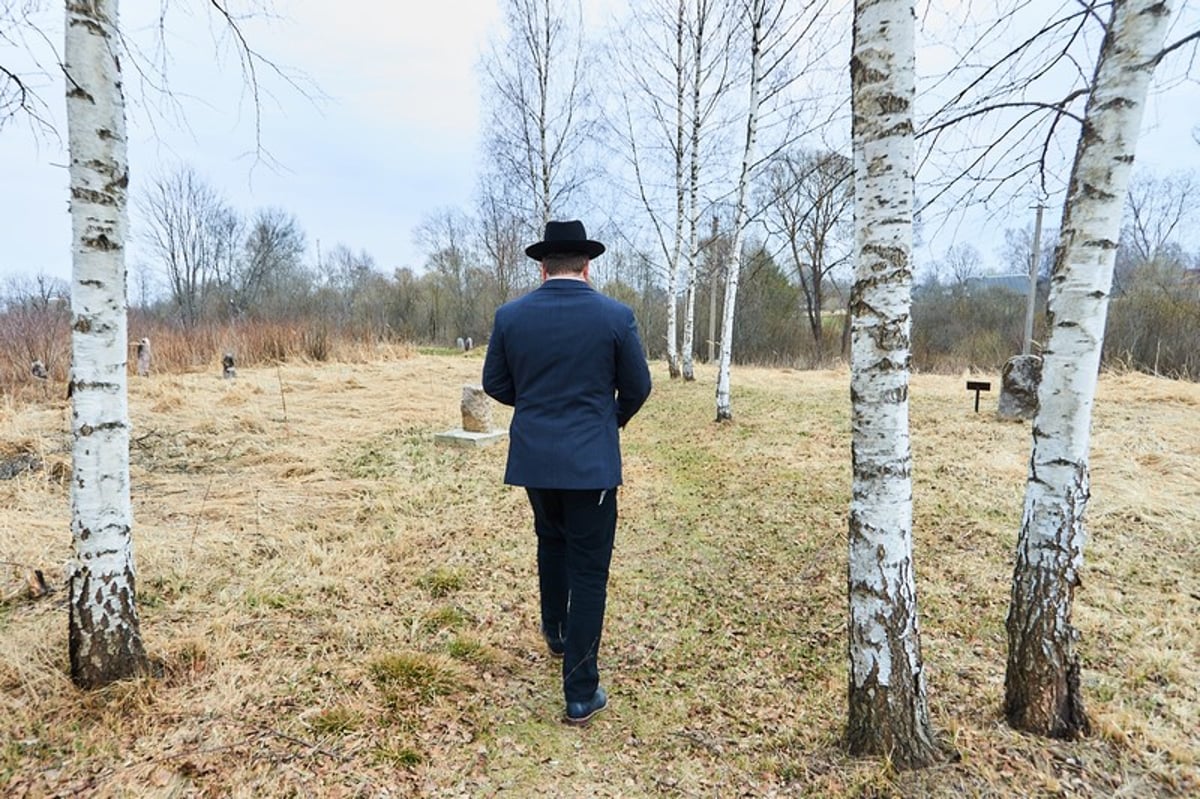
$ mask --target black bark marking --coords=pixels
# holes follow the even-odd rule
[[[1117,97],[1100,104],[1096,108],[1100,111],[1106,111],[1132,108],[1137,104],[1127,97]]]
[[[1030,541],[1030,515],[1023,520],[1014,569],[1009,613],[1006,623],[1008,650],[1004,712],[1009,724],[1017,729],[1061,739],[1072,739],[1091,731],[1079,686],[1079,658],[1074,646],[1080,635],[1071,623],[1074,591],[1081,584],[1076,564],[1081,557],[1083,518],[1090,492],[1087,464],[1058,459],[1052,463],[1073,467],[1074,474],[1064,487],[1067,496],[1061,498],[1066,512],[1051,540],[1035,548]],[[1033,551],[1039,553],[1036,562],[1029,562]]]
[[[122,249],[122,245],[111,240],[103,233],[93,238],[83,238],[82,243],[86,246],[93,249],[104,251],[116,251]]]
[[[109,194],[101,191],[80,187],[73,187],[71,190],[72,199],[99,205],[104,205],[111,206],[116,204],[116,200]]]
[[[1110,201],[1114,199],[1114,195],[1110,192],[1086,182],[1081,189],[1082,195],[1092,200],[1102,202]]]
[[[81,566],[70,576],[69,656],[73,683],[84,689],[98,688],[119,680],[145,676],[152,673],[140,634],[136,605],[136,589],[133,571],[130,564],[121,575],[109,575],[95,581],[89,568]],[[104,614],[98,619],[87,599],[92,595]]]
[[[117,391],[121,387],[115,383],[99,381],[88,381],[76,380],[72,384],[76,390],[83,390],[87,389],[105,391]]]
[[[899,122],[883,131],[880,138],[895,136],[909,136],[913,131],[913,125],[910,119]]]

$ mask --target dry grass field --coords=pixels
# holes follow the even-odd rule
[[[917,575],[933,722],[962,758],[920,773],[895,773],[885,762],[851,760],[839,746],[845,704],[844,553],[849,481],[848,376],[844,373],[737,368],[731,424],[715,425],[711,371],[694,384],[670,383],[657,363],[655,394],[625,434],[626,472],[602,666],[611,708],[582,731],[562,725],[557,662],[546,657],[538,633],[533,534],[523,492],[501,485],[505,445],[473,450],[436,446],[433,435],[457,424],[460,386],[479,379],[481,353],[424,352],[375,361],[242,369],[234,382],[208,372],[131,379],[132,473],[142,633],[163,675],[87,694],[68,681],[62,566],[69,556],[67,406],[61,402],[0,410],[0,461],[31,452],[42,466],[0,481],[0,793],[6,796],[202,797],[537,797],[860,797],[1199,796],[1200,782],[1200,385],[1129,375],[1104,376],[1096,411],[1087,566],[1075,608],[1093,736],[1078,742],[1050,742],[1014,733],[1003,724],[1004,618],[1029,445],[1029,425],[998,422],[986,410],[976,415],[961,377],[915,376],[913,386]],[[22,589],[26,568],[43,569],[58,592],[34,601]]]

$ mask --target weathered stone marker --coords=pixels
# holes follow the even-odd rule
[[[462,446],[485,446],[504,437],[506,432],[492,429],[491,401],[480,385],[464,385],[462,391],[461,409],[462,423],[461,428],[446,431],[435,436],[436,442]]]
[[[148,338],[144,337],[136,344],[137,374],[142,377],[147,377],[150,371],[151,353],[150,342]]]
[[[492,424],[490,400],[481,386],[467,385],[462,389],[461,414],[463,431],[483,433],[490,432]]]
[[[1042,358],[1036,355],[1020,355],[1009,359],[1003,368],[1001,393],[999,398],[998,415],[1002,420],[1027,420],[1035,418],[1038,408],[1038,392],[1042,369]]]
[[[974,381],[968,380],[966,384],[967,391],[975,391],[974,406],[975,413],[979,412],[980,392],[990,391],[991,387],[990,381]]]

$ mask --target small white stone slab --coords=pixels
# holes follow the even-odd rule
[[[458,428],[435,434],[435,443],[464,447],[480,447],[487,446],[507,436],[507,431],[497,430],[486,432],[471,432]]]

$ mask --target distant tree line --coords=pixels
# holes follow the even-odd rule
[[[225,345],[213,329],[259,324],[297,328],[297,354],[318,359],[331,353],[330,341],[399,342],[449,347],[460,337],[486,344],[494,308],[537,285],[537,267],[523,255],[528,229],[499,215],[445,210],[429,216],[416,233],[424,258],[422,268],[381,269],[371,254],[340,242],[320,251],[311,247],[299,219],[284,209],[266,208],[242,215],[191,169],[184,167],[136,195],[140,260],[131,283],[131,337],[166,328],[212,342],[212,358]],[[1195,220],[1184,198],[1196,188],[1194,172],[1165,177],[1145,176],[1136,181],[1128,202],[1105,343],[1105,366],[1200,380],[1200,251],[1186,249],[1178,242]],[[744,247],[738,312],[735,319],[736,363],[806,368],[846,359],[846,291],[843,235],[849,204],[832,205],[814,182],[830,211],[827,225],[776,202],[768,234],[750,239]],[[986,275],[981,254],[971,243],[951,244],[937,260],[919,267],[913,305],[913,362],[918,371],[995,370],[1021,350],[1032,228],[1009,228],[1000,254],[1004,276]],[[30,363],[41,360],[53,377],[65,378],[68,362],[68,289],[65,281],[39,275],[9,278],[0,296],[0,382],[6,389],[31,382]],[[667,349],[667,294],[663,271],[653,255],[618,237],[592,268],[596,287],[634,307],[650,357],[665,360]],[[695,287],[694,358],[707,363],[718,349],[731,235],[719,215],[699,244]],[[1044,337],[1045,280],[1053,264],[1055,231],[1045,231],[1039,273],[1042,277],[1034,332],[1035,350]],[[771,182],[798,168],[790,154],[777,160]],[[289,347],[277,341],[250,351],[288,357]],[[225,342],[246,341],[245,336],[225,335]],[[779,191],[776,182],[761,190]]]

